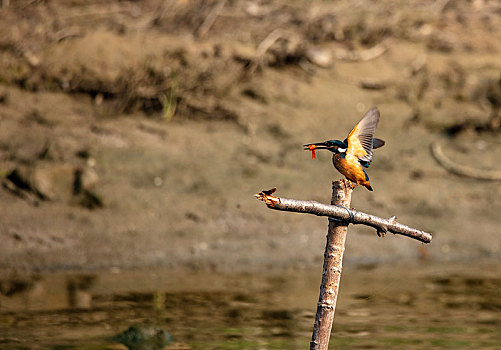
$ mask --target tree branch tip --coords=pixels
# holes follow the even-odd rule
[[[259,200],[264,201],[267,206],[272,207],[276,204],[280,203],[280,199],[277,197],[271,195],[278,189],[274,188],[273,188],[268,190],[263,190],[259,193],[254,195]]]

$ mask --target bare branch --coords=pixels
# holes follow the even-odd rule
[[[315,201],[309,201],[299,200],[277,197],[271,195],[274,191],[268,190],[255,195],[258,199],[264,201],[270,209],[313,214],[319,216],[323,216],[344,221],[348,223],[357,224],[363,224],[375,228],[379,236],[384,236],[388,231],[392,233],[406,236],[415,239],[424,243],[430,243],[432,239],[432,234],[427,232],[412,228],[397,222],[395,216],[385,219],[351,209],[339,206],[323,204]]]
[[[341,276],[343,255],[344,255],[348,223],[363,224],[376,228],[378,236],[384,236],[388,231],[415,239],[425,243],[430,243],[432,239],[432,234],[397,223],[395,216],[385,219],[360,212],[349,208],[353,189],[351,181],[344,179],[332,182],[332,205],[327,205],[313,201],[305,201],[272,196],[276,192],[276,188],[265,190],[255,195],[259,200],[264,201],[269,208],[277,210],[299,212],[329,217],[329,227],[327,237],[327,242],[324,254],[323,274],[312,337],[310,344],[310,350],[328,350],[329,342],[337,300]]]

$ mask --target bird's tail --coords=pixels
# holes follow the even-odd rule
[[[385,141],[377,138],[373,138],[372,141],[373,150],[374,149],[376,149],[382,147],[385,143]]]

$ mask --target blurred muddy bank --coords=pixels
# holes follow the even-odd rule
[[[353,196],[353,207],[383,217],[397,216],[400,222],[435,233],[433,244],[425,247],[392,235],[380,240],[371,229],[350,226],[346,264],[370,265],[381,262],[458,261],[500,257],[499,228],[500,182],[479,180],[488,170],[498,175],[501,146],[499,139],[501,95],[499,52],[501,48],[501,10],[495,1],[379,2],[229,1],[29,1],[3,2],[0,11],[0,121],[0,271],[5,277],[20,271],[99,270],[162,266],[174,269],[241,271],[304,269],[321,265],[327,220],[267,211],[253,197],[254,193],[276,186],[281,196],[329,202],[331,180],[339,178],[326,154],[320,154],[314,163],[302,149],[303,143],[343,137],[366,110],[376,104],[383,115],[376,135],[388,142],[377,153],[369,171],[375,193],[357,189]],[[442,154],[454,164],[469,167],[468,177],[457,176],[437,162],[430,152],[430,145],[440,144]]]

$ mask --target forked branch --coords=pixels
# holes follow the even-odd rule
[[[397,222],[395,216],[385,219],[358,211],[357,210],[333,205],[328,205],[313,201],[307,201],[276,197],[272,195],[277,189],[265,190],[255,195],[260,200],[264,201],[269,208],[279,210],[313,214],[319,216],[325,216],[335,219],[354,224],[362,224],[376,228],[378,236],[384,236],[388,231],[392,233],[409,237],[425,243],[430,243],[432,240],[432,234],[424,231],[412,228]]]

